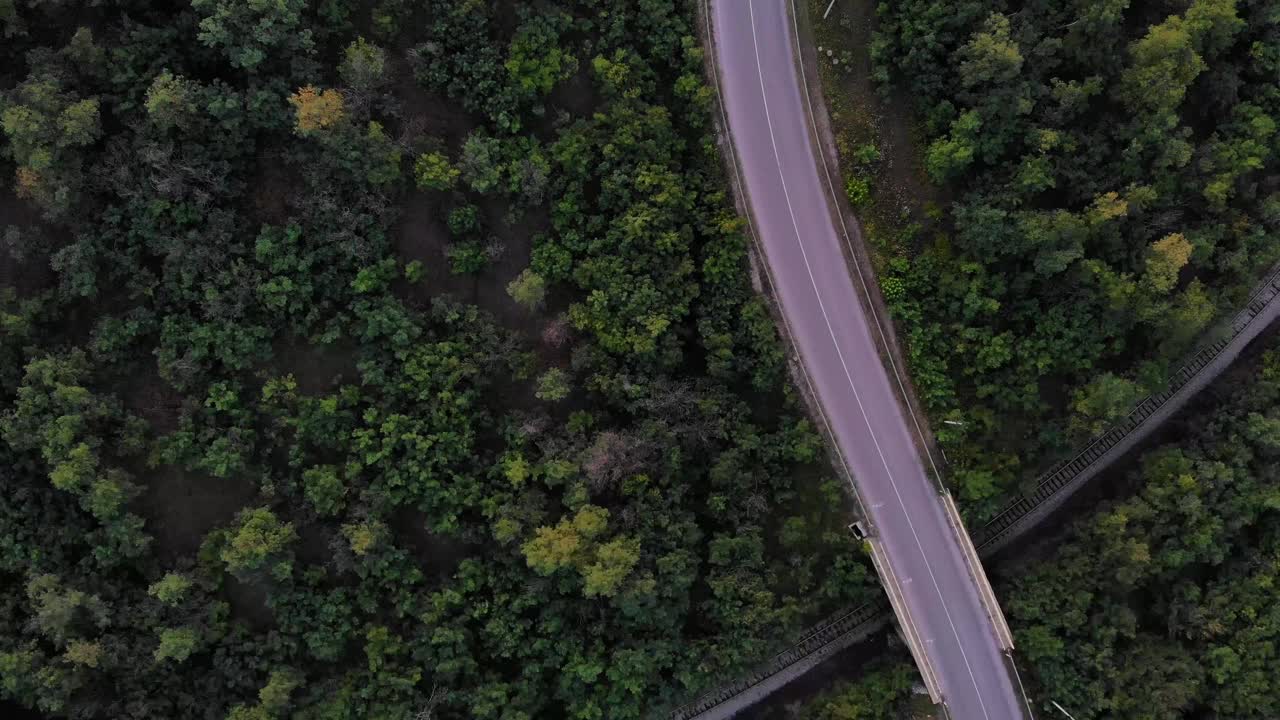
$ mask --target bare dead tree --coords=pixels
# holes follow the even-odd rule
[[[414,716],[414,720],[433,720],[435,708],[443,698],[438,685],[433,684],[433,686],[425,707],[419,710]]]
[[[695,385],[687,382],[660,381],[653,384],[650,391],[633,403],[635,408],[666,423],[673,431],[687,441],[691,439],[702,445],[710,444],[711,440],[723,435],[717,415],[705,412],[700,405],[700,393]]]
[[[582,467],[587,477],[589,490],[594,494],[602,494],[614,490],[623,479],[640,471],[650,462],[656,448],[653,443],[632,432],[607,431],[599,434],[591,446],[587,449]]]
[[[559,348],[571,338],[571,329],[567,316],[562,313],[548,322],[544,327],[541,334],[541,339],[544,344],[553,348]]]
[[[403,121],[396,140],[397,145],[404,153],[410,153],[422,140],[427,131],[425,118],[414,116]]]
[[[486,257],[490,263],[495,262],[500,259],[507,249],[504,242],[495,235],[489,237],[483,249]]]
[[[550,426],[550,418],[543,412],[527,414],[521,421],[519,428],[521,434],[527,437],[539,435],[543,433]]]

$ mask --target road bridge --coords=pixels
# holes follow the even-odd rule
[[[829,196],[834,188],[820,160],[809,116],[807,93],[788,0],[713,0],[709,17],[721,101],[754,234],[791,341],[801,361],[804,377],[840,461],[870,522],[872,555],[906,639],[931,694],[955,718],[966,720],[1022,720],[1028,711],[1009,671],[1011,639],[967,533],[926,469],[936,473],[917,424],[898,400],[903,385],[895,367],[886,368],[878,349],[885,336],[858,268],[846,262],[847,236]]]

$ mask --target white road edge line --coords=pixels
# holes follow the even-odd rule
[[[911,417],[923,449],[938,482],[942,483],[942,476],[932,456],[929,445],[905,388],[904,382],[892,353],[892,349],[871,295],[867,281],[861,267],[838,201],[832,207],[840,223],[842,234],[851,255],[852,262],[866,298],[869,313],[874,321],[885,350],[885,355],[899,388],[906,411]],[[816,148],[818,157],[821,162],[830,192],[835,195],[835,188],[825,154],[821,147],[821,137],[814,120],[814,111],[802,54],[797,14],[794,0],[789,0],[794,36],[801,81],[808,109],[808,116],[813,128],[815,139],[819,144]]]
[[[1019,685],[1019,689],[1024,700],[1025,706],[1027,710],[1029,720],[1034,720],[1035,716],[1031,704],[1030,700],[1027,694],[1018,672],[1016,663],[1011,652],[1008,654],[1010,666],[1013,668],[1014,676],[1017,680]]]
[[[910,620],[910,612],[906,605],[905,593],[902,588],[902,583],[897,577],[890,564],[882,543],[873,537],[868,537],[866,541],[871,551],[871,557],[877,573],[881,575],[885,590],[895,614],[899,614],[909,619],[904,625],[902,634],[916,663],[931,699],[935,704],[942,705],[944,698],[937,674],[925,650],[925,642],[919,635],[919,631]],[[930,637],[927,644],[931,644],[935,641]]]
[[[749,197],[743,181],[731,135],[729,120],[723,102],[723,95],[715,52],[712,13],[709,0],[703,0],[703,6],[707,37],[707,47],[711,53],[710,60],[711,73],[717,96],[716,103],[720,111],[721,124],[728,140],[727,152],[738,196],[749,206],[744,208],[744,217],[750,237],[762,264],[763,276],[770,289],[770,297],[779,298],[777,286],[768,263],[766,251],[755,227],[749,204]],[[809,391],[809,395],[814,398],[817,412],[833,442],[832,447],[839,461],[840,468],[844,469],[855,501],[862,511],[861,515],[870,523],[870,513],[866,511],[848,469],[849,464],[838,444],[834,442],[834,430],[824,407],[818,402],[816,389],[801,359],[795,366]],[[779,311],[779,318],[789,346],[799,355],[799,346],[784,312]]]
[[[940,601],[971,679],[976,695],[985,719],[990,717],[963,645],[931,566],[891,472],[847,366],[814,277],[786,185],[768,106],[761,61],[759,56],[758,39],[754,17],[754,0],[749,0],[748,6],[758,73],[762,95],[762,103],[779,173],[779,178],[803,260],[822,314],[848,382],[895,494]]]
[[[912,406],[878,313],[871,298],[868,286],[837,199],[834,206],[835,213],[841,225],[841,230],[852,257],[854,266],[867,300],[870,313],[873,318],[885,349],[885,353],[903,398],[903,402],[912,420],[926,455],[937,479],[940,484],[943,478],[933,459],[929,445],[917,416]],[[795,0],[788,0],[791,7],[793,33],[800,71],[801,83],[809,110],[809,118],[816,140],[822,141],[817,127],[802,52]],[[818,153],[831,194],[835,196],[835,187],[825,152],[818,146]],[[1014,676],[1021,688],[1022,682],[1016,664],[1011,662]],[[1034,717],[1024,688],[1022,694],[1030,716]],[[823,16],[824,21],[837,0],[832,0]],[[946,463],[945,449],[939,443],[939,448]]]

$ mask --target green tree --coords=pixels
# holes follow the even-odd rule
[[[582,535],[568,522],[563,521],[553,528],[538,528],[534,538],[523,545],[522,550],[529,566],[540,574],[547,575],[569,565],[583,543]]]
[[[103,649],[100,643],[81,640],[72,640],[67,645],[63,658],[73,664],[92,669],[98,668],[103,659]]]
[[[107,464],[99,454],[105,445],[120,459],[141,451],[145,439],[140,421],[126,414],[114,398],[93,393],[85,385],[89,368],[85,354],[78,350],[61,355],[44,357],[28,363],[13,411],[0,419],[0,432],[13,449],[38,451],[52,486],[77,497],[79,504],[102,524],[105,538],[96,551],[99,561],[106,562],[135,557],[144,552],[151,540],[142,532],[142,519],[124,511],[126,503],[140,492],[127,472]]]
[[[502,181],[505,165],[501,140],[490,137],[481,132],[474,132],[468,136],[463,145],[461,157],[459,161],[461,176],[476,193],[487,193],[497,189]]]
[[[473,240],[466,240],[461,242],[451,243],[446,249],[446,255],[450,262],[451,272],[456,275],[473,274],[480,274],[491,263],[491,256],[480,242]]]
[[[583,593],[586,598],[615,596],[632,573],[640,559],[640,543],[636,538],[619,536],[607,541],[599,541],[606,531],[609,514],[606,509],[585,504],[571,518],[564,518],[554,527],[538,527],[533,538],[521,547],[528,566],[540,575],[549,575],[565,568],[574,568],[583,581]]]
[[[982,31],[975,34],[971,40],[959,50],[959,55],[963,60],[959,68],[959,74],[965,86],[969,88],[1004,84],[1018,78],[1022,69],[1024,60],[1017,44],[1010,36],[1010,23],[1008,17],[994,12],[986,21]]]
[[[420,189],[442,191],[452,189],[461,173],[457,168],[453,167],[446,156],[439,152],[428,152],[419,156],[415,162],[414,169],[414,174],[417,185]]]
[[[1237,34],[1246,27],[1246,22],[1237,15],[1236,0],[1194,0],[1187,9],[1184,15],[1188,29],[1195,38],[1198,52],[1208,58],[1214,58],[1229,48]]]
[[[101,132],[99,100],[95,98],[81,98],[66,89],[56,75],[30,77],[0,100],[0,123],[9,141],[9,151],[16,162],[16,190],[20,196],[32,199],[56,218],[70,209],[82,182],[82,149],[96,142]]]
[[[221,49],[234,67],[252,71],[275,53],[285,59],[291,54],[310,52],[313,44],[311,30],[303,25],[303,12],[306,8],[306,0],[192,0],[191,6],[200,16],[198,38],[208,47]]]
[[[179,663],[185,662],[196,649],[199,642],[199,635],[193,627],[179,627],[177,628],[163,628],[158,631],[159,643],[153,655],[157,663],[168,661]]]
[[[521,92],[529,96],[546,95],[559,82],[573,75],[577,67],[577,60],[565,51],[559,35],[571,22],[570,17],[562,13],[542,13],[520,26],[511,42],[505,67],[511,79]]]
[[[346,86],[361,92],[370,92],[376,90],[387,82],[386,53],[382,48],[368,42],[361,36],[345,48],[342,62],[339,67],[339,75]]]
[[[147,91],[145,105],[149,117],[161,130],[175,127],[186,128],[198,114],[198,90],[193,82],[181,76],[175,75],[166,69],[155,77]]]
[[[250,706],[242,704],[232,706],[225,720],[270,720],[271,716],[264,708],[259,705]]]
[[[292,693],[304,683],[305,677],[302,673],[291,668],[276,670],[270,673],[267,684],[259,692],[260,706],[272,716],[284,715],[290,707]]]
[[[1220,135],[1216,134],[1209,142],[1208,151],[1211,159],[1204,163],[1206,169],[1214,173],[1211,180],[1205,186],[1203,194],[1215,210],[1221,211],[1226,209],[1228,202],[1236,191],[1235,187],[1241,177],[1264,168],[1273,153],[1270,142],[1276,135],[1276,121],[1259,107],[1251,103],[1241,103],[1233,109],[1232,120]]]
[[[977,110],[969,110],[961,115],[952,125],[951,135],[947,138],[935,140],[928,148],[925,161],[928,172],[935,181],[943,182],[963,172],[973,161],[975,157],[977,136],[983,122]]]
[[[167,605],[176,607],[182,603],[192,583],[188,577],[179,573],[170,572],[148,587],[147,593]]]
[[[618,538],[597,546],[592,563],[582,569],[584,584],[584,596],[589,597],[604,596],[609,597],[615,595],[638,562],[640,555],[640,546],[637,540],[630,538]]]
[[[269,508],[253,508],[243,510],[239,513],[219,553],[220,558],[230,572],[238,574],[258,571],[271,564],[271,573],[276,576],[287,575],[289,571],[289,562],[286,556],[290,545],[298,538],[292,524],[281,522]]]
[[[67,587],[58,577],[51,574],[43,574],[31,578],[26,585],[26,597],[33,610],[33,623],[40,633],[54,643],[61,645],[71,638],[88,634],[97,635],[110,624],[110,607],[96,595]]]
[[[1195,50],[1192,33],[1182,17],[1174,15],[1157,25],[1151,26],[1146,35],[1131,45],[1130,50],[1134,63],[1122,73],[1118,94],[1123,101],[1136,111],[1158,116],[1172,111],[1181,103],[1190,84],[1206,68],[1203,59]]]
[[[1177,296],[1169,311],[1168,316],[1158,323],[1164,330],[1164,343],[1169,349],[1166,354],[1185,352],[1198,336],[1207,328],[1217,312],[1217,308],[1200,279],[1191,281]]]
[[[99,104],[97,99],[86,99],[66,105],[58,119],[59,144],[65,146],[83,146],[93,143],[99,136],[101,132],[99,117]]]
[[[897,717],[904,709],[910,697],[912,688],[918,681],[918,677],[912,665],[899,659],[888,662],[877,662],[872,670],[855,681],[840,682],[834,689],[827,691],[805,706],[800,716],[801,720],[878,720],[882,718]]]
[[[572,388],[570,377],[562,368],[551,368],[539,376],[534,396],[541,400],[553,402],[562,400],[570,395]]]
[[[541,574],[548,574],[572,564],[582,548],[586,549],[592,541],[606,530],[609,513],[607,509],[590,505],[583,505],[572,518],[564,518],[554,527],[541,527],[537,529],[534,538],[523,545],[522,550],[530,567]]]
[[[545,301],[546,293],[546,284],[541,275],[531,269],[527,268],[507,285],[507,293],[516,302],[532,312],[540,309]]]
[[[1136,383],[1110,373],[1103,373],[1076,393],[1073,400],[1072,407],[1076,414],[1075,420],[1084,433],[1091,435],[1099,433],[1128,414],[1142,396],[1142,390]]]
[[[340,475],[337,467],[330,465],[322,465],[306,469],[303,474],[304,495],[319,515],[323,516],[333,516],[342,510],[347,489]]]
[[[341,526],[342,535],[346,538],[351,551],[358,556],[363,556],[367,555],[383,542],[388,534],[388,528],[380,522],[374,521],[367,521],[356,523],[349,523]]]
[[[1175,286],[1180,272],[1187,263],[1192,253],[1192,246],[1182,234],[1173,233],[1151,244],[1150,253],[1146,261],[1146,271],[1143,277],[1144,284],[1153,292],[1159,294],[1166,294]]]

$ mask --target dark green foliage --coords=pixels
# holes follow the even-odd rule
[[[1280,181],[1280,97],[1274,58],[1280,53],[1280,28],[1272,2],[1197,0],[1178,4],[1049,2],[1014,8],[1001,3],[912,1],[883,3],[872,53],[879,75],[913,96],[926,130],[925,168],[956,200],[914,257],[897,259],[880,279],[909,344],[913,377],[933,414],[964,421],[942,433],[949,455],[964,477],[984,478],[985,488],[962,489],[979,517],[995,509],[1020,478],[1106,423],[1142,393],[1127,392],[1121,382],[1150,392],[1219,312],[1235,305],[1261,272],[1279,258],[1276,221],[1266,208]]]
[[[874,592],[869,568],[845,529],[842,488],[820,468],[819,440],[785,381],[785,358],[766,305],[750,291],[744,233],[724,194],[690,3],[521,2],[501,9],[469,0],[379,1],[367,12],[349,2],[126,3],[129,8],[0,0],[1,173],[46,182],[0,198],[39,207],[0,244],[0,650],[0,697],[73,718],[407,718],[638,718],[766,655],[805,623]],[[441,238],[431,258],[399,257],[420,231],[422,202]],[[468,299],[494,297],[519,332],[432,286],[441,276]],[[53,269],[48,283],[7,272],[12,247],[26,266]],[[393,48],[413,48],[410,78]]]
[[[919,684],[919,677],[913,665],[898,652],[895,659],[877,663],[855,681],[838,685],[809,703],[801,716],[805,720],[880,720],[884,718],[911,717],[907,714],[914,685]]]
[[[1280,488],[1273,468],[1280,449],[1280,357],[1271,352],[1206,416],[1187,426],[1188,441],[1148,452],[1143,459],[1138,493],[1079,522],[1044,562],[1025,570],[1001,593],[1022,654],[1030,662],[1045,696],[1061,702],[1076,718],[1271,718],[1280,712],[1280,693],[1274,681],[1274,665],[1280,645],[1280,604],[1273,590],[1280,564]]]

